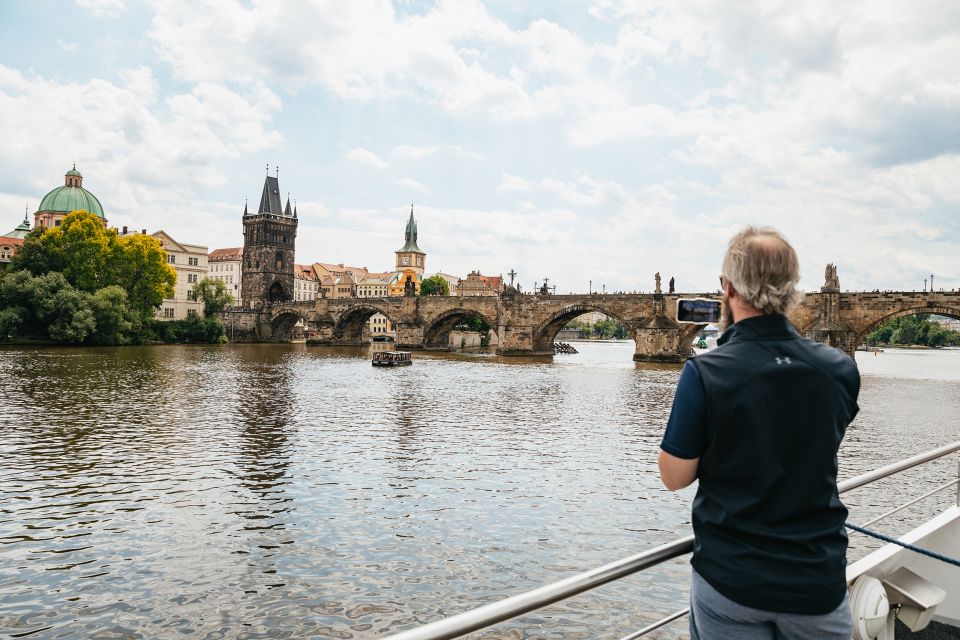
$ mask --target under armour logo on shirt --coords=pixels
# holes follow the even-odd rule
[[[789,357],[785,357],[781,358],[776,356],[775,360],[778,365],[788,364],[792,364],[790,359]]]

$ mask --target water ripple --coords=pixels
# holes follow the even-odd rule
[[[691,490],[674,495],[659,488],[654,459],[676,385],[677,366],[640,366],[630,362],[630,344],[586,344],[580,356],[515,360],[485,356],[418,355],[415,366],[399,370],[373,369],[365,349],[320,349],[292,346],[179,347],[104,349],[3,349],[0,353],[0,626],[10,638],[123,638],[185,636],[204,638],[371,638],[552,581],[688,533]],[[955,438],[960,384],[938,360],[931,380],[865,372],[860,413],[841,450],[841,473],[846,477]],[[484,637],[581,638],[626,633],[683,605],[689,570],[683,558],[502,626]],[[893,483],[845,498],[861,522],[889,507],[899,493]],[[946,464],[911,472],[911,491],[943,482],[952,469]],[[927,503],[889,521],[887,531],[901,532],[936,506]],[[854,536],[850,550],[855,557],[874,547]],[[960,355],[932,354],[956,367]],[[683,635],[680,622],[658,637]]]

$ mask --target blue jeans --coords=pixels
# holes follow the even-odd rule
[[[827,614],[811,615],[771,612],[740,605],[719,593],[695,571],[692,575],[690,619],[690,640],[850,640],[852,633],[852,618],[848,600],[846,596],[838,608]]]

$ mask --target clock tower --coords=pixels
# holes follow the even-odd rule
[[[396,271],[401,272],[412,271],[419,276],[422,276],[425,270],[425,253],[421,251],[417,244],[417,224],[414,218],[412,205],[410,215],[405,232],[405,243],[403,247],[396,251]]]

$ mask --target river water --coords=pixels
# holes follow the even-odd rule
[[[629,342],[578,343],[581,354],[541,359],[499,358],[489,354],[416,354],[412,368],[373,369],[366,349],[315,348],[298,345],[183,346],[88,349],[0,349],[0,636],[40,638],[368,638],[409,627],[567,576],[689,533],[690,489],[674,494],[660,488],[654,461],[680,367],[634,364]],[[960,351],[889,350],[879,355],[858,354],[863,380],[859,414],[840,449],[842,478],[947,443],[960,433]],[[680,559],[484,633],[484,637],[617,638],[685,605],[688,559]],[[956,474],[956,460],[946,460],[908,473],[909,482],[886,481],[844,496],[854,521],[862,521]],[[877,527],[898,534],[956,497],[948,492]],[[685,637],[685,620],[650,637]],[[853,537],[850,558],[860,557],[871,545]]]

